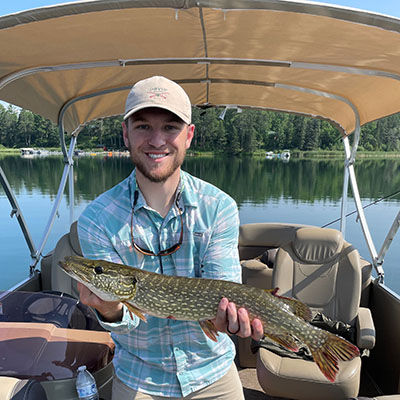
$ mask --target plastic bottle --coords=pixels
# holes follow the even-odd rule
[[[95,379],[86,368],[86,366],[80,366],[78,369],[78,374],[76,380],[76,388],[78,395],[78,399],[91,400],[99,400],[99,397]]]

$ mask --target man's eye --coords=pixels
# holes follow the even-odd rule
[[[165,125],[165,130],[168,131],[176,131],[180,130],[180,127],[173,125],[167,125],[166,127]]]
[[[141,130],[145,130],[149,129],[149,126],[144,124],[139,125],[135,126],[135,129]]]

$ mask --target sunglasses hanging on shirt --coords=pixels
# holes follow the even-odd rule
[[[144,255],[153,256],[165,256],[170,255],[174,253],[181,247],[183,239],[183,222],[182,211],[178,204],[181,196],[181,192],[179,192],[174,203],[177,208],[180,219],[181,225],[181,229],[180,234],[179,241],[171,247],[167,249],[159,251],[157,254],[149,250],[143,248],[136,243],[135,243],[133,235],[133,223],[134,209],[136,205],[138,200],[139,194],[138,190],[135,190],[134,195],[134,200],[132,208],[131,219],[131,228],[130,226],[131,240],[132,244],[136,251]]]

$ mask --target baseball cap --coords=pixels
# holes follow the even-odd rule
[[[191,122],[191,103],[188,96],[182,87],[173,81],[161,76],[154,76],[149,78],[139,81],[134,85],[128,95],[125,106],[125,111],[124,120],[136,112],[144,108],[155,107],[167,110],[175,114],[182,119],[185,123],[190,124]]]

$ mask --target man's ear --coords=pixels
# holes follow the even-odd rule
[[[186,144],[186,149],[189,149],[194,135],[195,125],[193,124],[189,124],[191,125],[188,125],[187,133]]]
[[[122,123],[123,137],[124,143],[127,148],[129,148],[129,141],[128,130],[128,126],[126,126],[130,123],[127,121],[123,121]]]

